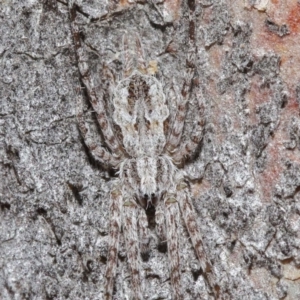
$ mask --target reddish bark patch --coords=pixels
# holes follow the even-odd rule
[[[178,19],[180,10],[180,6],[181,2],[180,0],[165,0],[164,3],[164,8],[172,15],[173,19],[174,20]]]
[[[120,3],[119,1],[120,6],[125,6],[129,5],[128,0],[120,0]]]
[[[293,33],[298,33],[300,30],[300,4],[298,3],[294,3],[294,5],[290,8],[289,13],[287,19],[287,23],[292,34]]]
[[[286,108],[289,112],[294,112],[298,113],[299,112],[299,108],[300,108],[296,98],[295,92],[292,93],[294,94],[291,94],[288,100],[288,102]]]

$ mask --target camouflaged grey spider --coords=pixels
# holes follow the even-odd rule
[[[90,102],[95,112],[105,140],[106,148],[96,143],[90,138],[88,129],[85,125],[82,111],[78,115],[79,128],[87,146],[95,159],[106,165],[118,170],[118,176],[113,185],[110,195],[110,224],[108,254],[106,273],[105,299],[113,299],[114,278],[116,273],[119,238],[122,227],[124,232],[128,264],[131,270],[132,295],[133,299],[144,299],[142,292],[143,281],[140,269],[141,253],[146,252],[149,239],[149,232],[146,210],[155,207],[156,233],[161,241],[167,241],[168,255],[170,263],[170,274],[173,293],[173,299],[183,299],[183,293],[181,285],[181,278],[177,226],[181,215],[183,219],[202,269],[210,286],[214,287],[212,266],[204,250],[200,232],[197,226],[196,217],[184,173],[181,169],[186,159],[192,156],[202,137],[203,119],[203,106],[199,104],[198,118],[188,140],[181,144],[181,138],[185,120],[186,108],[194,75],[194,54],[192,50],[188,54],[185,81],[182,90],[178,92],[173,86],[167,94],[171,103],[176,103],[177,111],[173,120],[169,118],[169,109],[162,85],[154,76],[150,75],[147,69],[140,39],[138,35],[134,36],[134,50],[129,49],[127,35],[123,39],[123,71],[122,78],[112,87],[113,116],[107,115],[102,94],[96,93],[80,38],[79,29],[75,23],[76,11],[75,6],[70,4],[70,15],[78,65],[82,80],[86,88]],[[193,51],[194,42],[191,38],[190,44]]]

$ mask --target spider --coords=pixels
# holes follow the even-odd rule
[[[102,131],[106,147],[98,144],[91,139],[83,118],[82,109],[77,116],[79,129],[87,147],[96,160],[118,171],[110,195],[110,223],[105,291],[105,299],[112,299],[114,282],[116,274],[119,239],[122,229],[124,234],[128,264],[131,269],[132,299],[144,299],[142,291],[143,282],[140,267],[141,254],[148,252],[149,232],[146,210],[155,209],[156,232],[160,241],[167,241],[168,256],[170,264],[170,276],[174,299],[183,299],[183,290],[181,285],[179,249],[177,230],[180,214],[183,219],[206,280],[211,288],[213,295],[215,287],[212,265],[204,250],[201,235],[197,226],[196,218],[185,174],[182,168],[186,160],[192,157],[202,138],[203,119],[203,105],[199,103],[199,112],[192,132],[187,141],[181,143],[186,112],[195,73],[194,58],[194,23],[190,21],[190,49],[187,60],[187,69],[183,86],[180,92],[174,84],[166,96],[161,82],[148,71],[140,38],[137,34],[132,37],[134,51],[130,49],[128,35],[123,36],[123,64],[122,77],[110,87],[113,112],[110,117],[106,110],[103,94],[96,93],[87,63],[78,28],[75,22],[77,8],[69,1],[71,25],[80,75]],[[176,113],[171,120],[169,103],[176,103]],[[194,12],[194,6],[190,5],[191,14]],[[108,73],[108,78],[111,82],[113,77]]]

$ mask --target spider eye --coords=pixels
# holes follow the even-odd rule
[[[151,198],[154,198],[155,196],[155,194],[153,193],[151,193]]]
[[[148,194],[144,194],[144,198],[146,201],[149,197]]]

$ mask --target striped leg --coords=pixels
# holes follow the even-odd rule
[[[174,161],[177,165],[182,165],[182,163],[193,155],[202,138],[202,129],[204,125],[204,121],[203,114],[204,108],[201,102],[201,94],[199,90],[199,80],[196,78],[193,79],[195,72],[195,66],[197,65],[196,52],[197,54],[196,39],[196,18],[195,14],[196,10],[196,1],[194,0],[187,1],[189,12],[189,39],[188,43],[189,47],[187,55],[187,66],[188,71],[186,75],[186,80],[185,85],[183,88],[182,95],[187,98],[190,97],[190,91],[193,87],[196,91],[194,96],[197,101],[190,101],[193,102],[197,102],[199,111],[195,114],[194,127],[191,136],[179,147],[173,152],[171,154]]]
[[[69,6],[71,25],[72,32],[74,41],[76,56],[78,63],[78,67],[81,77],[83,83],[86,88],[87,92],[89,96],[89,100],[92,106],[96,113],[97,119],[102,131],[106,143],[113,153],[115,153],[117,157],[122,157],[124,153],[123,154],[122,148],[116,136],[113,131],[109,120],[105,113],[105,106],[102,92],[98,97],[96,94],[95,88],[90,72],[87,62],[87,58],[85,55],[84,50],[81,43],[80,32],[78,27],[75,22],[76,16],[76,6],[73,0],[69,0]]]
[[[104,165],[109,165],[112,167],[117,167],[120,161],[117,157],[114,156],[110,153],[103,147],[99,145],[98,145],[91,139],[89,131],[84,121],[83,114],[82,105],[82,101],[81,96],[78,97],[77,110],[77,120],[79,129],[82,136],[86,145],[95,159]]]
[[[136,45],[137,61],[137,65],[138,69],[142,71],[142,72],[146,72],[146,64],[144,56],[144,51],[141,43],[140,36],[138,35],[135,36],[136,40]]]
[[[192,81],[194,74],[194,54],[190,48],[187,61],[187,69],[185,75],[185,81],[181,93],[176,87],[174,83],[169,93],[170,102],[176,102],[176,98],[177,100],[176,114],[173,123],[172,128],[169,135],[165,146],[165,150],[169,153],[172,154],[177,147],[178,147],[180,143],[184,125],[185,118],[186,114],[187,104],[190,94],[190,90],[192,85]]]
[[[199,104],[199,111],[196,115],[196,119],[194,121],[194,127],[191,135],[187,141],[186,141],[178,148],[172,153],[173,162],[179,165],[183,163],[184,160],[191,158],[203,137],[204,117],[204,106],[201,104]]]
[[[123,54],[122,58],[123,62],[123,78],[125,78],[129,76],[134,68],[134,62],[133,57],[130,52],[130,49],[128,40],[128,36],[129,35],[125,34],[123,36]]]
[[[171,282],[173,290],[173,298],[171,299],[178,300],[182,300],[183,298],[181,285],[180,266],[180,260],[178,251],[179,247],[177,231],[177,225],[179,221],[178,215],[179,211],[177,202],[175,198],[171,194],[167,194],[165,202],[165,213],[167,233],[168,254],[170,265]]]
[[[190,15],[189,42],[188,41],[189,48],[186,62],[185,81],[181,92],[174,88],[174,84],[170,94],[170,101],[175,102],[176,97],[180,99],[177,102],[177,110],[172,129],[170,132],[165,148],[171,155],[178,146],[181,140],[186,112],[186,105],[189,99],[190,91],[192,87],[194,74],[195,74],[195,56],[196,52],[195,39],[195,26],[193,20],[194,12],[195,8],[192,2],[194,1],[189,1]]]
[[[105,296],[105,300],[111,300],[113,296],[113,291],[114,279],[116,274],[119,239],[121,228],[121,215],[122,199],[122,195],[119,190],[115,189],[116,190],[112,190],[110,198],[111,203],[110,204],[110,224],[108,252],[108,256],[106,272]]]
[[[140,37],[138,34],[134,34],[132,38],[135,38],[135,44],[133,45],[129,45],[128,34],[124,34],[123,37],[123,58],[122,56],[123,62],[123,78],[128,77],[134,69],[137,69],[143,73],[146,73],[147,69],[145,60],[144,55],[144,51],[141,42]],[[131,48],[134,47],[134,56],[131,49]]]
[[[177,195],[179,200],[179,204],[182,215],[191,240],[197,256],[200,262],[201,267],[203,272],[203,274],[217,299],[219,298],[217,294],[218,288],[215,282],[215,278],[212,266],[210,261],[205,252],[203,245],[201,234],[198,228],[196,220],[196,214],[188,192],[187,191],[187,183],[181,182],[177,187]]]
[[[138,300],[143,300],[142,290],[142,285],[140,269],[141,262],[140,260],[139,243],[138,239],[137,216],[137,205],[134,201],[127,200],[123,206],[123,217],[124,231],[128,264],[131,270],[131,278],[133,294],[134,295],[133,299]]]
[[[172,103],[177,101],[177,106],[175,118],[169,135],[165,146],[165,150],[169,153],[172,153],[178,146],[181,140],[182,132],[183,132],[184,122],[186,114],[186,102],[180,94],[180,93],[174,84],[170,90],[168,95],[170,99],[169,102]],[[180,100],[175,100],[178,99]]]

